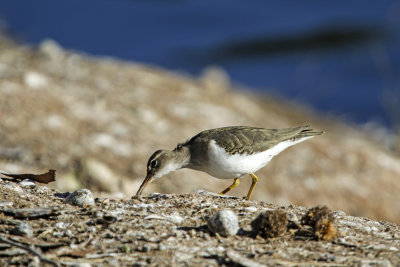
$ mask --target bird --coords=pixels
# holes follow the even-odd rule
[[[252,179],[252,183],[246,197],[249,200],[256,185],[259,179],[254,173],[265,166],[275,156],[287,148],[325,132],[314,130],[308,125],[298,127],[279,129],[268,129],[246,126],[233,126],[211,129],[203,131],[194,136],[183,143],[179,143],[173,150],[169,150],[161,149],[154,152],[150,157],[147,163],[147,173],[134,198],[139,198],[146,186],[154,180],[158,179],[171,172],[183,168],[187,168],[204,172],[214,177],[221,179],[234,179],[232,184],[224,190],[220,192],[222,196],[240,184],[239,178],[245,175],[249,174]]]

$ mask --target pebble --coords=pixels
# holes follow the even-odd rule
[[[35,184],[36,194],[51,194],[51,189],[46,186]]]
[[[104,215],[104,213],[100,211],[95,211],[94,216],[96,218],[102,218]]]
[[[48,84],[48,80],[46,76],[37,72],[29,71],[30,72],[26,72],[23,78],[24,80],[25,85],[33,89],[38,89],[44,87]]]
[[[66,229],[68,226],[68,224],[64,222],[59,222],[55,224],[54,227],[54,228],[59,229]]]
[[[12,204],[14,203],[10,201],[0,200],[0,207],[6,207],[14,205]]]
[[[246,207],[245,210],[247,212],[256,212],[258,210],[257,207],[251,206],[250,207]]]
[[[208,221],[208,227],[211,232],[220,234],[220,235],[225,237],[230,236],[236,235],[239,229],[238,220],[238,219],[236,215],[233,211],[226,209],[227,210],[222,210],[215,213],[213,217]]]
[[[4,188],[9,189],[14,191],[18,193],[24,193],[23,189],[18,184],[12,183],[6,183],[1,186]]]
[[[90,226],[87,228],[87,232],[95,233],[96,231],[96,227],[94,226]]]
[[[15,235],[31,237],[33,236],[33,230],[31,226],[28,223],[24,222],[19,223],[16,227],[11,230],[11,233]]]
[[[80,189],[73,192],[69,195],[66,197],[65,202],[69,204],[81,207],[88,206],[93,206],[95,202],[94,199],[93,195],[91,191],[87,189]]]
[[[72,231],[68,229],[68,230],[65,231],[64,236],[68,237],[72,237],[73,235]]]
[[[25,179],[23,180],[17,184],[23,188],[35,188],[36,186],[35,182],[33,180],[29,179]]]
[[[45,39],[40,43],[39,48],[41,52],[52,59],[53,61],[58,62],[62,62],[65,55],[65,54],[62,47],[55,41],[51,39]]]
[[[166,219],[176,224],[181,224],[184,220],[185,219],[178,215],[168,215],[170,216],[165,216]]]

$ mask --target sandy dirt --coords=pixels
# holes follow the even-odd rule
[[[57,180],[49,185],[63,192],[84,188],[116,198],[129,199],[137,190],[145,175],[147,160],[154,151],[161,148],[170,149],[201,131],[207,129],[232,125],[244,125],[268,128],[281,128],[309,124],[315,129],[324,130],[325,134],[290,148],[278,155],[264,168],[256,173],[260,180],[252,195],[255,200],[282,205],[298,205],[310,207],[320,205],[326,205],[333,209],[342,210],[349,214],[400,223],[400,182],[400,158],[390,148],[392,137],[373,125],[352,127],[322,114],[318,115],[306,108],[275,97],[250,94],[246,89],[233,84],[222,70],[212,68],[205,70],[203,76],[193,77],[150,66],[100,57],[95,57],[67,50],[51,40],[45,40],[37,47],[30,47],[13,41],[0,34],[0,171],[12,173],[39,173],[52,169],[57,170]],[[186,193],[199,189],[218,193],[233,181],[215,179],[206,174],[189,170],[180,170],[150,184],[145,193],[156,192],[174,194]],[[241,184],[229,193],[239,197],[244,196],[250,187],[251,180],[248,176],[241,179]]]
[[[0,265],[5,266],[19,266],[23,265],[38,266],[48,265],[73,266],[294,266],[398,266],[400,262],[400,226],[387,222],[370,220],[365,218],[348,216],[343,212],[334,210],[331,214],[333,227],[337,230],[336,235],[328,238],[318,237],[309,222],[310,210],[300,206],[280,206],[234,197],[224,197],[204,191],[198,191],[187,194],[177,195],[154,193],[139,199],[117,200],[96,197],[94,206],[78,207],[64,203],[67,193],[62,193],[42,185],[23,187],[12,181],[4,179],[0,185],[0,237],[26,247],[30,247],[40,254],[41,258],[22,248],[0,241]],[[286,215],[288,226],[275,237],[268,237],[255,233],[250,225],[259,214],[274,211]],[[221,209],[230,209],[238,216],[240,229],[235,236],[223,237],[208,230],[207,223],[211,216]],[[31,236],[15,233],[13,229],[22,222],[28,223],[33,231]]]

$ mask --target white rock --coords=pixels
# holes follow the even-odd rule
[[[87,232],[97,233],[95,232],[97,231],[95,226],[90,226],[87,228]]]
[[[252,206],[248,207],[246,207],[245,210],[247,212],[256,212],[258,209],[256,207]]]
[[[59,129],[63,128],[64,125],[66,125],[66,123],[65,119],[61,116],[57,114],[54,114],[47,116],[47,118],[44,118],[44,123],[45,121],[46,126],[52,129]]]
[[[55,224],[54,227],[58,229],[66,229],[68,226],[68,224],[64,222],[59,222]]]
[[[93,206],[94,204],[94,199],[93,195],[91,191],[87,189],[79,189],[70,194],[65,200],[66,203],[73,205],[82,207],[85,206]]]
[[[68,229],[67,229],[64,234],[64,236],[68,237],[72,237],[73,235],[72,231]]]
[[[0,200],[0,207],[8,207],[13,205],[13,202],[10,201]]]
[[[19,223],[16,227],[11,230],[11,233],[16,235],[23,236],[32,237],[33,235],[33,230],[31,226],[28,223],[24,222]]]
[[[214,214],[214,216],[209,220],[208,225],[209,230],[214,233],[218,233],[222,236],[226,236],[224,237],[231,236],[236,235],[239,229],[238,220],[238,219],[236,215],[233,211],[229,210],[221,210]]]
[[[38,89],[44,87],[48,84],[48,80],[47,77],[39,73],[30,71],[30,72],[25,73],[24,78],[24,83],[29,87],[33,89]]]
[[[165,218],[169,221],[177,224],[181,224],[184,220],[184,218],[178,215],[168,215],[170,216],[165,216]]]
[[[61,46],[55,41],[51,39],[46,39],[42,41],[39,46],[40,51],[51,58],[52,60],[60,62],[64,57],[64,52]]]
[[[26,179],[22,180],[22,181],[18,183],[22,188],[32,188],[36,187],[36,185],[34,181],[29,179]]]
[[[18,184],[12,183],[6,183],[2,185],[2,187],[12,190],[18,193],[24,193],[23,189]]]

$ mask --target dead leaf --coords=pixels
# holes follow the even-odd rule
[[[47,184],[51,182],[55,181],[55,174],[56,170],[50,169],[47,173],[35,175],[36,174],[13,174],[2,172],[0,170],[0,173],[7,176],[12,178],[24,180],[25,179],[30,179],[35,181],[38,182]]]

